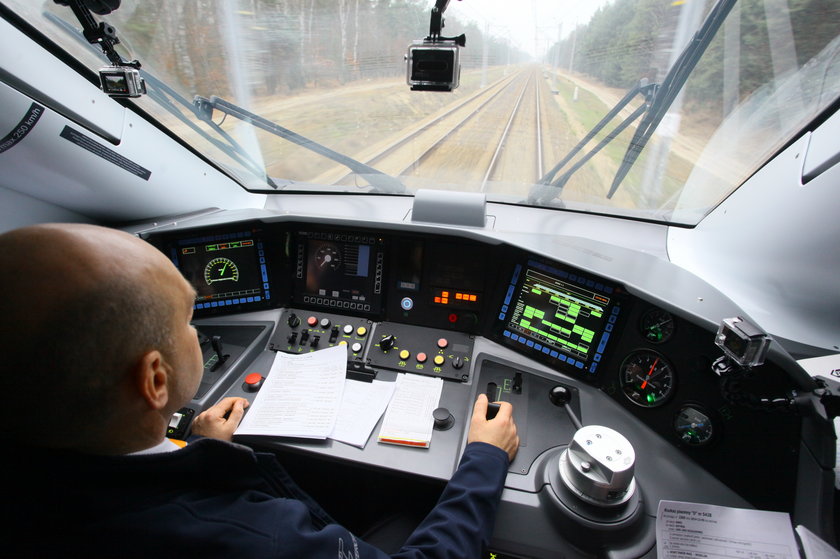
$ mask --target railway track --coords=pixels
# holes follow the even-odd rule
[[[558,132],[545,124],[559,118],[545,113],[556,108],[556,103],[543,100],[550,92],[538,69],[529,68],[504,78],[450,107],[444,112],[416,126],[388,145],[362,159],[366,163],[392,176],[398,176],[410,189],[413,177],[433,177],[440,188],[446,189],[448,184],[462,191],[466,187],[479,192],[502,191],[510,195],[511,186],[536,182],[542,176],[546,160],[553,164],[557,150],[546,145],[546,138]],[[329,181],[335,184],[353,184],[357,177],[345,172]]]

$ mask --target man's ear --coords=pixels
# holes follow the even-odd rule
[[[157,350],[151,350],[144,354],[138,362],[135,372],[134,381],[140,395],[150,408],[157,410],[162,408],[168,403],[168,388],[167,384],[169,369],[161,352]]]

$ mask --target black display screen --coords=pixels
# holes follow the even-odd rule
[[[383,253],[380,239],[373,236],[348,233],[326,232],[300,232],[298,236],[297,250],[296,297],[301,303],[334,309],[370,313],[378,313],[381,309],[383,266]]]
[[[249,307],[256,308],[266,307],[272,298],[265,253],[262,242],[252,231],[221,234],[216,234],[180,240],[171,247],[173,262],[196,290],[197,294],[194,307],[195,311],[207,311],[228,309],[242,310]]]
[[[570,370],[595,373],[601,360],[620,313],[621,306],[614,286],[579,273],[535,260],[530,260],[525,264],[520,264],[515,267],[499,316],[502,326],[502,341],[518,349],[539,354],[543,360]]]

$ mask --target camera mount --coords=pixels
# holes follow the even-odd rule
[[[104,22],[97,22],[91,13],[91,9],[100,15],[106,15],[119,7],[121,0],[54,0],[56,4],[70,7],[83,28],[83,35],[90,44],[98,44],[112,65],[99,69],[100,84],[103,91],[111,97],[138,97],[146,93],[145,83],[139,72],[141,65],[138,60],[124,61],[114,48],[120,42],[116,34],[116,28]]]

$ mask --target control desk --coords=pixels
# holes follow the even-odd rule
[[[711,365],[721,354],[714,342],[718,316],[711,320],[637,285],[638,274],[623,282],[618,267],[629,270],[649,262],[659,284],[689,288],[701,281],[671,265],[629,250],[622,258],[589,258],[598,265],[589,266],[488,238],[441,231],[367,229],[345,225],[313,224],[280,217],[156,232],[143,236],[170,257],[196,289],[195,317],[205,355],[205,377],[195,399],[171,421],[170,434],[185,436],[192,416],[224,396],[242,396],[253,401],[278,352],[301,353],[339,345],[347,346],[348,379],[393,381],[401,372],[444,378],[439,406],[452,416],[439,418],[429,449],[411,448],[377,443],[373,435],[363,449],[332,441],[242,438],[245,443],[442,482],[453,474],[465,444],[472,405],[479,393],[512,403],[522,444],[508,474],[493,541],[494,550],[515,557],[589,556],[608,551],[616,557],[639,557],[655,551],[655,513],[660,498],[794,512],[803,477],[815,472],[813,484],[824,484],[824,472],[809,462],[800,445],[804,419],[795,413],[770,413],[737,404],[739,399],[723,392]],[[736,388],[740,393],[771,397],[802,388],[786,353],[771,352],[769,360]],[[610,442],[610,449],[632,455],[633,470],[606,467],[608,492],[590,483],[581,436]],[[740,309],[703,283],[715,309],[736,316]]]

